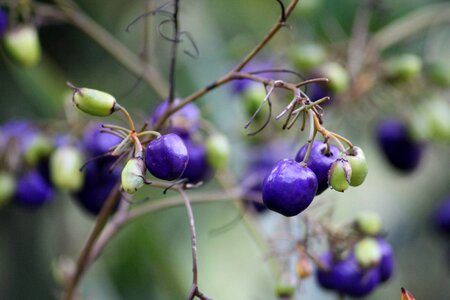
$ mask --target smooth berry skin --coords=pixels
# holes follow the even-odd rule
[[[318,185],[316,176],[312,170],[305,166],[300,166],[296,161],[288,159],[283,159],[276,164],[265,179],[263,185],[263,200],[265,205],[270,209],[287,217],[295,216],[306,209],[311,203],[316,194]]]
[[[182,108],[171,116],[168,123],[170,132],[179,134],[183,135],[188,133],[186,132],[196,132],[200,127],[200,122],[201,114],[199,108],[193,103],[189,103]],[[155,110],[151,118],[151,123],[154,127],[156,124],[168,108],[169,104],[168,100],[165,100],[158,105]],[[171,107],[180,103],[180,99],[175,99]]]
[[[177,134],[169,133],[171,134],[164,135],[150,142],[147,147],[145,163],[147,168],[152,175],[160,179],[170,181],[180,178],[185,170],[189,160],[188,151],[182,139]]]
[[[110,148],[117,145],[121,142],[121,138],[111,134],[101,132],[102,128],[101,124],[93,124],[87,128],[83,137],[83,143],[84,147],[90,156],[95,157],[106,154]]]
[[[83,170],[84,174],[84,180],[82,188],[80,190],[73,194],[75,199],[80,206],[92,215],[98,215],[101,209],[118,181],[120,177],[120,167],[110,171],[110,169],[115,160],[113,157],[103,157],[88,163]]]
[[[208,163],[206,147],[203,144],[194,142],[190,137],[183,139],[187,149],[189,158],[186,168],[180,178],[186,179],[190,183],[195,184],[199,182],[205,182],[209,180],[213,174],[213,170],[209,163]]]
[[[318,184],[317,195],[321,194],[324,191],[329,187],[328,180],[328,174],[332,164],[338,158],[340,150],[334,145],[330,145],[330,150],[328,156],[325,153],[327,146],[326,144],[318,141],[314,141],[313,144],[310,155],[307,162],[307,166],[314,172],[317,178]],[[295,158],[296,161],[299,162],[303,161],[307,151],[308,145],[309,144],[305,144],[298,152]]]
[[[436,226],[440,231],[449,235],[450,237],[450,198],[449,198],[440,205],[437,210],[434,217],[434,222]]]
[[[16,198],[17,202],[23,206],[33,208],[39,207],[52,200],[54,195],[54,190],[52,187],[42,174],[36,169],[34,169],[29,171],[19,178],[17,183]]]
[[[385,157],[395,169],[406,173],[411,172],[417,168],[423,155],[423,145],[412,140],[404,123],[399,120],[393,119],[385,120],[379,123],[377,130],[377,142]]]
[[[3,36],[6,31],[8,27],[9,20],[7,12],[3,9],[0,9],[0,38],[3,37]]]
[[[322,263],[328,267],[328,271],[317,270],[316,277],[318,282],[323,288],[336,291],[343,294],[355,297],[361,297],[370,293],[379,283],[379,274],[377,269],[375,268],[365,271],[361,269],[353,255],[351,255],[340,261],[333,262],[331,253],[326,253],[321,259]]]
[[[379,264],[378,267],[380,278],[380,282],[385,282],[389,280],[392,276],[394,272],[395,266],[392,248],[391,247],[383,238],[378,238],[377,241],[381,251],[381,259]]]

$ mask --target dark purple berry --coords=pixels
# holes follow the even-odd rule
[[[440,231],[449,235],[450,235],[450,199],[448,199],[441,204],[440,204],[436,212],[434,217],[434,221],[436,226]]]
[[[288,217],[297,215],[308,207],[316,194],[318,185],[316,176],[312,170],[305,166],[301,166],[296,161],[288,159],[283,159],[276,164],[265,179],[263,185],[263,200],[265,205],[270,209]]]
[[[101,124],[93,124],[86,129],[83,139],[83,143],[85,148],[89,155],[94,157],[106,154],[110,149],[112,147],[117,145],[121,142],[121,138],[111,134],[101,132],[102,128]]]
[[[310,155],[307,162],[307,166],[314,172],[317,178],[318,184],[317,195],[321,194],[325,190],[328,188],[328,175],[330,168],[334,161],[338,158],[339,154],[339,150],[336,146],[330,145],[329,153],[326,153],[327,148],[327,144],[314,140]],[[307,152],[308,144],[305,144],[298,152],[295,159],[298,162],[302,162]]]
[[[111,192],[120,178],[120,167],[110,170],[110,169],[115,160],[113,157],[102,157],[87,164],[82,172],[85,172],[84,181],[81,189],[73,194],[78,203],[87,211],[93,215],[97,215],[100,211]]]
[[[381,251],[381,259],[378,268],[380,276],[380,280],[381,282],[385,282],[390,279],[394,271],[394,266],[395,268],[393,253],[391,246],[382,238],[378,238],[377,241]]]
[[[411,172],[418,166],[423,153],[423,145],[412,140],[404,123],[399,120],[393,119],[385,120],[379,123],[377,130],[377,140],[380,148],[385,157],[397,170],[405,172]]]
[[[190,183],[194,184],[200,182],[200,181],[205,182],[211,178],[213,174],[213,171],[207,160],[207,155],[205,146],[201,143],[198,143],[194,141],[189,137],[183,139],[186,146],[189,158],[186,168],[180,178],[185,178]]]
[[[245,66],[242,71],[247,72],[263,70],[267,70],[274,69],[274,64],[267,61],[253,61],[253,62]],[[237,80],[233,80],[230,85],[233,93],[238,94],[242,93],[247,89],[254,84],[254,81],[247,79],[239,79]],[[265,73],[261,73],[257,75],[263,77],[268,78],[275,75],[275,73],[272,73],[269,72]]]
[[[182,108],[171,116],[168,122],[169,131],[173,133],[179,134],[181,136],[190,132],[195,132],[199,129],[200,125],[200,111],[197,106],[193,103],[189,103]],[[153,127],[168,108],[169,100],[165,100],[158,105],[155,110],[151,118],[151,123]],[[180,99],[175,99],[172,106],[176,105],[180,103]]]
[[[8,27],[8,15],[6,11],[4,9],[0,8],[0,38],[3,37],[3,36],[6,31]]]
[[[29,171],[23,175],[19,178],[17,183],[16,198],[17,202],[22,205],[28,207],[39,207],[44,204],[52,200],[54,195],[54,191],[52,187],[38,169],[34,169]]]
[[[182,139],[177,134],[169,133],[171,134],[164,135],[150,142],[147,147],[146,152],[146,157],[145,161],[147,168],[152,175],[160,179],[171,181],[180,178],[186,168],[189,158],[187,149]]]

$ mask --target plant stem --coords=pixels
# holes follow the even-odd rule
[[[89,263],[90,254],[94,246],[97,239],[101,233],[113,209],[116,204],[117,198],[117,194],[119,190],[119,184],[118,182],[109,195],[98,216],[96,222],[86,243],[77,262],[76,268],[74,273],[71,277],[64,293],[63,298],[65,300],[69,300],[73,299],[76,288],[83,273],[87,267]]]
[[[176,68],[177,52],[179,41],[180,43],[179,36],[179,21],[178,17],[179,13],[179,0],[174,0],[174,10],[172,18],[174,27],[174,37],[172,42],[171,53],[170,71],[169,76],[169,102],[168,109],[174,101],[174,94],[176,82],[176,77],[175,79],[176,72]]]

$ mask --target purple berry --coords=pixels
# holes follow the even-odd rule
[[[270,209],[288,217],[297,215],[308,207],[316,194],[318,185],[316,176],[312,170],[305,166],[301,166],[293,160],[287,159],[283,159],[276,164],[264,180],[263,187],[263,200],[265,205]]]
[[[381,282],[385,282],[390,279],[394,271],[394,266],[395,268],[393,253],[391,246],[383,239],[378,237],[377,241],[381,251],[381,259],[378,268],[380,276],[380,280]]]
[[[339,150],[336,146],[330,145],[329,154],[325,154],[327,146],[326,144],[318,141],[314,141],[313,144],[310,155],[307,162],[307,166],[314,172],[317,178],[318,184],[317,195],[321,194],[325,190],[328,188],[328,175],[330,168],[334,161],[338,158],[339,154]],[[307,152],[308,144],[305,144],[298,152],[295,159],[298,162],[302,162]]]
[[[150,142],[147,147],[146,152],[146,157],[145,161],[147,168],[152,175],[160,179],[171,181],[180,178],[186,168],[189,158],[187,149],[182,139],[177,134],[169,133],[171,134],[164,135]]]
[[[73,194],[78,203],[87,211],[93,215],[97,215],[100,211],[112,190],[118,181],[120,176],[120,168],[118,167],[111,171],[109,170],[116,159],[112,157],[103,157],[88,163],[83,170],[85,173],[83,185],[80,190]]]
[[[407,172],[411,172],[418,166],[423,153],[423,145],[420,144],[411,139],[404,123],[398,120],[392,119],[383,121],[378,125],[377,132],[377,139],[379,146],[387,160],[390,162],[393,167],[400,171]]]
[[[186,146],[189,158],[186,168],[180,178],[186,178],[188,182],[193,184],[197,183],[201,181],[205,182],[211,178],[213,174],[213,171],[207,160],[206,148],[203,144],[194,142],[189,136],[183,139]]]
[[[330,97],[334,96],[332,94],[326,86],[326,83],[323,83],[318,82],[314,83],[308,84],[307,89],[307,94],[309,97],[312,102],[313,100],[313,102],[328,96]],[[330,102],[332,101],[328,100],[320,104],[321,105],[325,105]]]
[[[86,129],[83,139],[83,143],[85,148],[89,155],[94,157],[102,155],[108,152],[111,147],[115,146],[121,142],[120,138],[114,135],[106,133],[101,133],[102,129],[101,124],[93,124]]]
[[[198,130],[200,126],[200,111],[197,106],[193,103],[189,103],[171,116],[168,123],[170,132],[182,135],[187,134],[187,132],[194,132]],[[154,127],[158,121],[167,109],[169,104],[167,99],[158,105],[155,110],[151,118],[151,123]],[[176,105],[180,103],[180,99],[175,99],[172,105]]]
[[[440,205],[437,210],[434,217],[435,224],[438,229],[444,233],[450,235],[450,198],[449,198]]]
[[[34,169],[29,171],[20,177],[17,182],[16,199],[21,205],[28,207],[39,207],[44,204],[52,200],[54,195],[54,191],[52,187],[38,169]]]
[[[3,37],[3,36],[6,31],[8,27],[8,16],[7,12],[3,9],[0,8],[0,38]]]
[[[245,66],[242,71],[247,72],[262,70],[267,70],[274,69],[274,64],[266,61],[253,61],[253,62]],[[242,93],[253,84],[254,84],[254,81],[247,79],[240,79],[236,80],[233,80],[230,85],[233,93],[238,94]],[[267,78],[268,78],[272,76],[279,76],[279,74],[273,73],[267,72],[269,73],[261,73],[257,75],[259,76]]]

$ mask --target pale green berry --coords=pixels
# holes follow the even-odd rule
[[[352,171],[351,167],[349,163],[345,158],[342,157],[337,159],[332,165],[329,171],[328,176],[328,182],[331,187],[335,190],[340,192],[344,192],[349,186],[350,179],[352,175]]]
[[[357,186],[361,185],[364,181],[368,173],[368,165],[363,151],[360,147],[354,146],[348,152],[346,157],[351,167],[352,172],[349,184],[352,186]]]
[[[80,169],[84,163],[84,159],[83,155],[79,149],[73,146],[63,146],[56,149],[52,154],[50,158],[50,174],[51,180],[54,186],[61,189],[66,190],[73,192],[77,191],[82,187],[84,180],[84,173],[80,171]]]
[[[258,84],[252,84],[243,92],[243,100],[245,108],[245,111],[248,116],[252,116],[261,104],[266,96],[265,90],[263,86]],[[258,114],[256,120],[268,114],[268,109],[267,105],[265,105]]]
[[[49,156],[53,149],[52,143],[44,135],[38,134],[32,140],[30,144],[27,148],[24,154],[24,158],[27,164],[33,166],[37,164],[42,158]]]
[[[141,157],[136,157],[130,159],[126,164],[122,171],[121,175],[121,179],[122,187],[124,191],[130,194],[134,193],[145,184],[145,177],[146,169],[144,161]]]
[[[209,165],[213,167],[217,171],[222,170],[228,163],[229,158],[231,150],[230,144],[228,140],[225,135],[219,134],[214,134],[208,138],[205,143],[206,150],[207,154],[207,158]]]
[[[375,236],[381,233],[382,226],[382,222],[380,217],[378,213],[372,212],[367,211],[365,212],[360,212],[356,218],[355,223],[355,225],[356,229],[364,235],[371,236]]]
[[[90,115],[103,117],[104,116],[108,116],[115,112],[117,108],[116,106],[117,102],[115,98],[111,95],[107,93],[98,90],[87,88],[76,88],[74,91],[73,97],[72,99],[75,106],[80,110]]]
[[[387,77],[392,80],[400,82],[409,80],[419,75],[421,71],[422,67],[422,60],[418,56],[411,54],[404,54],[388,59],[384,64],[384,66]]]
[[[338,93],[344,92],[349,87],[350,81],[348,73],[343,66],[335,62],[331,62],[322,66],[319,71],[321,75],[325,77],[329,80],[327,84],[328,87],[331,92]]]
[[[16,181],[13,175],[12,174],[7,172],[1,171],[0,174],[0,207],[6,204],[13,196],[15,192],[16,188]]]
[[[354,248],[355,257],[359,265],[363,268],[370,268],[378,265],[381,259],[382,255],[380,247],[376,239],[374,238],[364,238],[357,243]]]
[[[30,25],[22,25],[8,31],[3,38],[3,46],[10,59],[19,65],[25,67],[31,67],[35,65],[40,61],[41,55],[41,48],[39,39],[38,34],[36,28]]]
[[[445,87],[450,87],[450,63],[447,61],[434,61],[430,63],[425,67],[425,72],[429,80],[429,81],[438,86]]]
[[[275,287],[275,295],[280,299],[290,299],[295,295],[296,291],[295,279],[290,276],[292,275],[289,275],[285,274],[278,282]]]
[[[311,43],[307,43],[299,46],[290,52],[290,58],[292,62],[295,67],[301,70],[309,70],[319,65],[325,61],[327,55],[325,50],[320,45]]]

